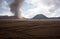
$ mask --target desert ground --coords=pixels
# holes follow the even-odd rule
[[[5,19],[6,20],[2,19],[4,20],[0,20],[0,39],[60,39],[60,20],[47,20],[49,19],[45,20],[21,20],[23,19],[19,20],[21,19],[17,20],[19,19],[13,20],[15,19],[10,20],[9,18],[9,20]]]

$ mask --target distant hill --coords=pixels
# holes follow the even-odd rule
[[[60,17],[51,17],[49,18],[42,14],[39,14],[32,18],[33,19],[60,19]],[[19,19],[14,16],[0,16],[0,19]],[[22,17],[21,19],[26,19],[30,20],[31,19]]]
[[[53,17],[49,18],[42,14],[39,14],[32,18],[33,19],[60,19],[60,17]]]
[[[0,19],[20,19],[14,16],[0,16]],[[19,18],[22,19],[29,19],[27,18],[21,17],[23,18]]]
[[[50,19],[60,19],[60,17],[50,17],[52,18],[47,18]]]
[[[16,17],[14,16],[0,16],[0,19],[16,19]]]
[[[32,18],[33,19],[48,19],[48,17],[46,17],[46,16],[42,14],[39,14]]]

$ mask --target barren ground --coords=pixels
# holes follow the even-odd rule
[[[9,20],[5,19],[7,20],[0,20],[0,39],[60,39],[60,20],[52,20],[54,21],[50,20]]]

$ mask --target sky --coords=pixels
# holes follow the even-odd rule
[[[59,17],[60,15],[60,0],[25,0],[21,8],[20,8],[22,16],[22,17],[31,18],[38,14],[43,14],[48,17]],[[12,1],[13,0],[0,0],[0,15],[3,16],[5,15],[12,16],[14,15],[10,10],[9,4],[10,5]]]

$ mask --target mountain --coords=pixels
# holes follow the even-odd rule
[[[32,18],[33,19],[48,19],[48,17],[46,17],[46,16],[42,14],[39,14]]]
[[[32,18],[33,19],[60,19],[60,17],[51,17],[49,18],[42,14],[39,14]]]

